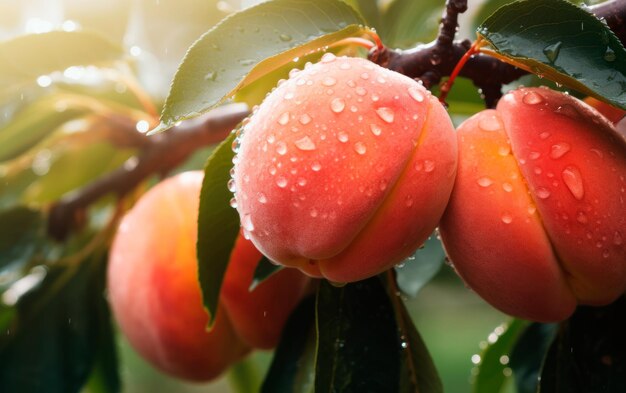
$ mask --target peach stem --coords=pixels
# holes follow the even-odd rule
[[[449,77],[445,82],[441,84],[439,101],[445,106],[447,107],[446,100],[448,93],[451,89],[453,85],[456,78],[467,61],[475,54],[479,52],[480,48],[488,44],[481,37],[475,41],[467,52],[463,56],[456,65]]]

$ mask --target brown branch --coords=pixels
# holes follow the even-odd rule
[[[370,53],[370,59],[380,65],[421,81],[427,87],[431,87],[439,83],[442,77],[450,75],[455,66],[472,44],[469,40],[457,41],[453,40],[457,25],[458,14],[466,10],[466,0],[447,0],[446,9],[441,22],[439,34],[436,40],[428,44],[407,50],[396,50],[385,48],[379,51],[375,50]],[[489,56],[478,54],[469,59],[459,74],[473,81],[476,86],[481,89],[488,107],[493,107],[501,95],[501,86],[514,81],[527,73],[527,72]],[[588,9],[598,17],[604,19],[623,44],[626,42],[626,0],[612,0]]]
[[[185,122],[164,133],[145,138],[140,154],[129,159],[125,164],[82,188],[73,191],[65,195],[51,207],[48,220],[48,233],[57,240],[64,240],[76,226],[88,206],[107,194],[115,193],[118,197],[122,197],[132,190],[142,181],[151,175],[157,173],[166,173],[179,165],[197,149],[223,140],[233,128],[249,114],[249,110],[246,104],[232,104],[214,109],[205,115]]]

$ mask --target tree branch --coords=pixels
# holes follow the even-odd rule
[[[447,0],[437,39],[431,43],[407,50],[395,50],[387,48],[380,50],[373,50],[370,54],[370,60],[382,66],[416,79],[422,81],[426,87],[431,87],[439,83],[442,77],[450,75],[455,66],[472,44],[469,40],[457,41],[453,40],[458,24],[458,14],[465,11],[467,7],[467,0]],[[501,95],[501,87],[518,79],[528,72],[481,53],[469,58],[459,75],[471,79],[484,95],[487,107],[493,107]],[[609,26],[624,45],[626,41],[626,0],[612,0],[588,9],[599,18],[604,18]]]
[[[88,206],[107,194],[115,193],[118,197],[122,197],[132,190],[142,181],[151,175],[157,173],[166,173],[181,164],[192,153],[201,147],[216,143],[224,139],[233,128],[249,114],[249,110],[246,104],[232,104],[214,109],[205,115],[185,122],[164,133],[158,134],[145,139],[140,154],[129,159],[125,164],[82,188],[73,191],[67,194],[51,207],[48,219],[48,233],[57,240],[64,240],[77,225]]]

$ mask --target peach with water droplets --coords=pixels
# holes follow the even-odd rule
[[[450,119],[442,105],[416,81],[359,58],[337,57],[327,53],[319,63],[291,73],[291,77],[268,95],[243,128],[234,173],[237,207],[244,230],[258,248],[272,260],[283,265],[297,267],[311,276],[324,277],[336,282],[352,282],[380,273],[412,254],[434,229],[445,207],[453,184],[456,168],[456,140]]]
[[[213,379],[253,348],[268,349],[276,345],[286,319],[302,297],[309,279],[294,269],[278,272],[259,285],[255,291],[248,291],[254,271],[261,255],[248,240],[240,239],[236,242],[225,274],[218,311],[212,329],[207,331],[208,315],[203,306],[200,286],[198,281],[196,251],[198,205],[203,175],[201,171],[183,173],[163,181],[144,194],[122,220],[112,245],[108,270],[108,284],[109,298],[115,318],[131,345],[145,358],[164,372],[183,379],[202,381]]]
[[[623,239],[626,229],[626,144],[623,136],[616,132],[612,124],[591,107],[568,95],[542,88],[521,88],[505,95],[494,110],[483,111],[464,122],[457,130],[459,145],[459,166],[454,190],[440,226],[442,240],[456,270],[473,289],[494,306],[512,315],[538,321],[557,321],[567,318],[578,304],[603,305],[612,302],[626,290],[626,255]]]

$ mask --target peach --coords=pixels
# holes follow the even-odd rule
[[[202,172],[187,172],[161,182],[146,193],[122,220],[112,245],[108,270],[109,298],[114,315],[122,331],[136,350],[158,368],[177,377],[197,381],[213,379],[252,348],[270,349],[277,344],[286,319],[302,297],[310,280],[296,270],[283,270],[268,278],[251,293],[248,289],[261,255],[247,239],[238,239],[231,256],[222,287],[220,305],[213,328],[207,332],[208,315],[203,307],[197,272],[196,246],[199,197],[203,176]]]
[[[470,287],[495,307],[514,316],[539,321],[558,321],[567,318],[578,304],[603,305],[612,302],[626,290],[626,256],[623,237],[626,233],[626,144],[624,138],[616,132],[611,123],[591,107],[570,96],[543,88],[521,88],[505,95],[494,110],[483,111],[464,122],[457,130],[459,145],[459,166],[454,189],[440,226],[440,232],[445,248],[457,271]]]
[[[310,279],[295,269],[283,269],[261,282],[251,293],[249,289],[252,282],[255,269],[262,255],[249,240],[240,235],[236,242],[225,277],[221,294],[223,303],[226,308],[233,323],[233,327],[243,341],[253,348],[272,349],[277,345],[287,319],[293,310],[307,292]]]
[[[615,124],[616,124],[626,116],[626,111],[599,100],[593,97],[585,97],[584,102],[596,109],[610,121]]]
[[[155,366],[168,374],[181,378],[196,381],[212,380],[247,352],[248,348],[237,336],[225,308],[220,306],[213,329],[207,333],[208,315],[203,307],[200,288],[198,283],[195,247],[197,233],[196,226],[199,193],[202,181],[202,172],[189,172],[167,179],[149,190],[123,218],[112,244],[108,269],[108,293],[112,310],[121,330],[135,349]]]
[[[375,275],[402,261],[427,239],[442,215],[454,182],[457,154],[453,127],[443,105],[416,81],[360,58],[337,57],[328,53],[316,64],[292,72],[261,104],[246,123],[239,138],[234,176],[234,190],[243,229],[260,251],[275,262],[287,266],[297,267],[310,276],[323,277],[336,282],[351,282]]]

